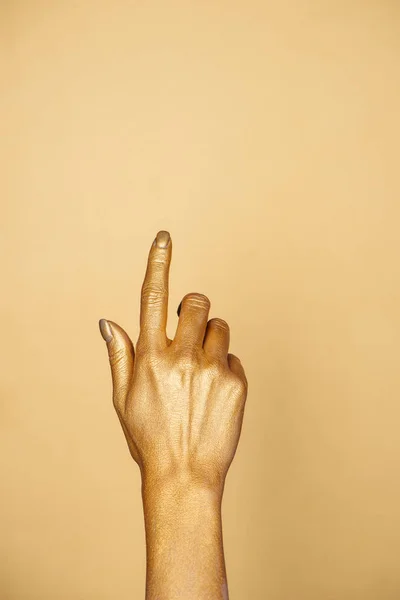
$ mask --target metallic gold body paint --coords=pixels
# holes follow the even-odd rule
[[[146,600],[168,600],[181,598],[185,600],[228,600],[228,594],[222,537],[221,505],[226,474],[235,454],[240,435],[248,387],[247,380],[240,360],[229,352],[229,326],[223,319],[215,318],[208,320],[210,301],[204,294],[194,293],[186,294],[180,305],[178,326],[174,339],[170,341],[166,333],[170,262],[172,254],[172,243],[168,232],[160,230],[150,249],[146,272],[141,292],[140,333],[135,348],[127,333],[113,321],[101,319],[99,323],[101,333],[107,344],[113,384],[113,402],[132,456],[141,470],[147,558],[146,585]]]

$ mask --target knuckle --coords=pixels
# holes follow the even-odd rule
[[[238,376],[236,376],[236,388],[239,394],[242,396],[247,394],[248,385],[247,384],[247,380],[244,379]]]
[[[141,365],[142,367],[155,366],[159,365],[162,359],[163,353],[162,351],[143,335],[143,333],[140,333],[136,343],[135,350],[135,359],[136,363]]]
[[[195,370],[195,363],[190,357],[186,357],[182,354],[174,363],[173,369],[175,381],[177,381],[179,387],[187,385],[188,381],[194,376]]]
[[[187,369],[198,363],[199,354],[198,350],[194,347],[190,345],[183,345],[180,349],[178,354],[176,358],[176,363],[181,367]]]
[[[241,377],[239,374],[232,372],[230,374],[230,382],[234,390],[239,394],[244,394],[247,390],[247,380],[245,377]]]
[[[246,378],[241,378],[240,381],[241,389],[243,393],[248,391],[248,383]]]
[[[228,358],[231,363],[232,367],[235,373],[237,367],[239,371],[243,372],[243,367],[240,359],[235,355],[231,353],[229,353],[228,356]]]
[[[211,318],[210,321],[211,326],[216,327],[222,329],[226,331],[229,331],[229,327],[228,323],[224,320],[220,318]]]
[[[155,269],[161,268],[162,270],[170,262],[167,253],[166,255],[164,250],[163,248],[161,252],[156,252],[153,256],[151,262]]]
[[[189,293],[184,296],[182,303],[188,304],[188,305],[200,308],[210,308],[210,301],[208,297],[204,294],[198,293],[192,292],[194,293]]]
[[[142,288],[142,299],[146,301],[149,304],[157,304],[163,301],[166,297],[168,293],[166,287],[159,285],[159,286],[152,284],[144,284]]]
[[[112,402],[113,400],[113,405],[118,415],[123,416],[124,412],[127,394],[123,392],[122,394],[120,390],[115,390],[113,391]]]
[[[217,378],[218,379],[222,378],[226,376],[226,370],[224,366],[217,360],[213,358],[209,358],[207,357],[203,366],[202,370],[205,375],[211,379]]]
[[[114,350],[110,351],[109,355],[109,359],[112,366],[116,366],[119,363],[125,359],[126,355],[125,349],[121,347]]]
[[[149,348],[148,349],[148,344],[142,336],[143,335],[139,335],[136,345],[136,347],[135,352],[136,356],[141,356],[147,355]]]

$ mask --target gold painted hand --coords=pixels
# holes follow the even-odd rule
[[[113,384],[113,402],[126,437],[131,454],[141,469],[148,553],[147,598],[179,598],[171,590],[181,589],[184,599],[211,598],[227,598],[220,517],[219,511],[227,472],[235,454],[241,430],[248,385],[240,360],[229,352],[229,328],[226,322],[219,318],[208,319],[210,302],[206,296],[196,293],[187,294],[181,301],[178,326],[174,340],[170,340],[166,333],[170,262],[172,253],[172,243],[168,232],[160,230],[150,249],[147,268],[141,292],[140,331],[135,350],[127,333],[113,321],[100,320],[100,330],[107,343]],[[212,597],[203,577],[188,583],[188,567],[182,559],[168,557],[168,561],[180,563],[181,577],[164,585],[160,584],[159,566],[167,558],[163,553],[154,564],[155,546],[159,540],[153,529],[156,514],[164,536],[176,542],[177,529],[182,526],[181,534],[187,539],[187,528],[197,523],[199,510],[209,515],[209,536],[220,539],[214,551],[217,564],[214,568],[219,575],[219,586]],[[212,552],[202,554],[193,548],[188,550],[197,566],[191,568],[196,574],[201,558],[206,564]],[[207,534],[199,524],[195,538],[201,533]],[[216,583],[211,576],[210,587]]]

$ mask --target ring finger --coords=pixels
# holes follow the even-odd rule
[[[208,321],[203,347],[206,354],[209,358],[222,362],[226,365],[228,365],[228,356],[230,337],[230,330],[227,322],[222,319],[214,318]]]

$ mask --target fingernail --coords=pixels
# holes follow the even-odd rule
[[[181,301],[178,307],[177,312],[178,317],[180,316],[182,301]]]
[[[100,319],[99,324],[101,334],[103,338],[107,343],[111,341],[113,337],[113,336],[110,325],[106,319]]]
[[[168,245],[170,241],[170,235],[168,231],[159,231],[156,238],[156,243],[159,248],[166,248]]]

